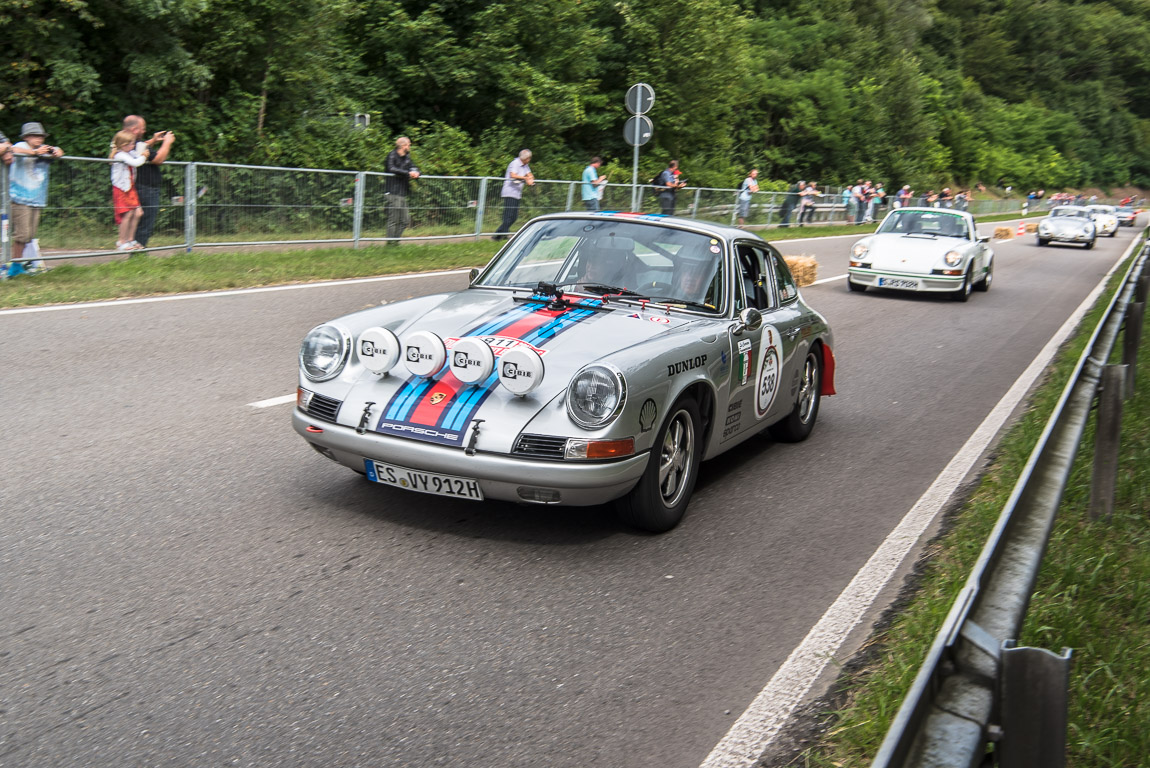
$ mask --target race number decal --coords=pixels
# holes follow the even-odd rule
[[[781,339],[777,329],[767,324],[762,329],[760,359],[755,400],[757,417],[761,419],[766,416],[777,394],[780,385],[782,356]]]

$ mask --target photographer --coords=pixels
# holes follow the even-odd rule
[[[25,246],[35,239],[39,223],[41,210],[46,206],[50,161],[65,155],[62,149],[45,144],[46,132],[39,122],[29,122],[22,125],[21,140],[12,147],[14,156],[10,171],[9,197],[10,195],[13,245],[12,258],[13,262],[23,260]]]
[[[147,162],[138,168],[135,185],[143,215],[137,227],[134,240],[142,248],[146,248],[153,232],[158,213],[162,187],[162,175],[159,166],[167,160],[175,137],[173,131],[158,131],[149,139],[143,140],[147,127],[143,117],[136,115],[128,115],[123,122],[123,130],[133,132],[137,141],[137,152],[143,156],[142,148],[148,149]]]

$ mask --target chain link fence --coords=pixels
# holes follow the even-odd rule
[[[204,163],[167,162],[162,165],[162,184],[153,232],[146,251],[160,250],[297,244],[378,242],[470,238],[494,234],[503,220],[502,177],[422,176],[412,181],[405,199],[387,193],[387,173]],[[116,240],[108,159],[66,157],[51,163],[48,199],[37,234],[40,259],[61,260],[113,254]],[[825,187],[808,211],[800,210],[796,195],[785,192],[762,192],[752,195],[744,226],[755,229],[791,226],[854,223],[858,212],[840,187]],[[514,229],[532,217],[546,213],[585,210],[579,181],[539,180],[524,189]],[[736,224],[738,189],[687,187],[675,193],[675,215],[725,224]],[[632,197],[631,184],[607,183],[599,206],[603,210],[630,210]],[[11,261],[10,207],[6,166],[0,174],[0,204],[3,210],[3,262]],[[1017,212],[1023,203],[1012,200],[978,200],[968,205],[975,214]],[[659,195],[645,184],[639,189],[640,212],[661,213]],[[879,220],[890,207],[884,204],[873,212]]]

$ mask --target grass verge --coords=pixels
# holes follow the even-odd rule
[[[1145,765],[1150,749],[1150,606],[1150,384],[1150,334],[1143,334],[1140,352],[1141,378],[1135,393],[1124,405],[1120,474],[1114,517],[1107,521],[1091,521],[1087,513],[1095,424],[1092,416],[1076,460],[1018,645],[1051,649],[1074,648],[1066,765],[1109,767]],[[1090,336],[1126,269],[1122,266],[1075,336],[1064,347],[1022,416],[997,446],[995,457],[967,503],[947,520],[947,530],[932,542],[919,562],[915,583],[870,642],[867,651],[841,676],[836,693],[814,718],[818,741],[784,764],[825,768],[870,765],[936,634],[983,547]]]

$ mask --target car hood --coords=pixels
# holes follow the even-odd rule
[[[1039,222],[1039,231],[1055,234],[1075,234],[1086,231],[1094,225],[1092,221],[1084,219],[1069,217],[1059,217],[1057,218],[1046,218]]]
[[[539,354],[544,367],[541,383],[527,397],[517,397],[500,384],[496,373],[475,385],[466,385],[445,368],[427,379],[411,375],[402,360],[384,376],[376,375],[354,361],[342,378],[344,393],[338,423],[359,426],[368,403],[372,404],[366,427],[374,432],[461,447],[466,446],[471,423],[482,418],[485,450],[510,451],[514,437],[545,407],[564,393],[574,374],[585,365],[608,356],[642,360],[647,353],[627,350],[659,338],[671,336],[694,324],[714,322],[691,315],[617,303],[604,305],[601,299],[570,297],[566,306],[552,307],[545,300],[515,301],[509,292],[474,289],[448,296],[396,326],[392,321],[406,302],[352,315],[358,328],[352,330],[353,337],[370,325],[390,326],[402,340],[414,331],[429,331],[441,337],[450,351],[456,340],[469,336],[483,338],[497,354],[496,365],[504,351],[527,344]]]
[[[951,237],[895,234],[880,234],[869,238],[869,249],[864,261],[869,261],[873,270],[892,271],[921,274],[929,274],[947,252],[957,249],[964,249],[971,245],[969,240]]]

